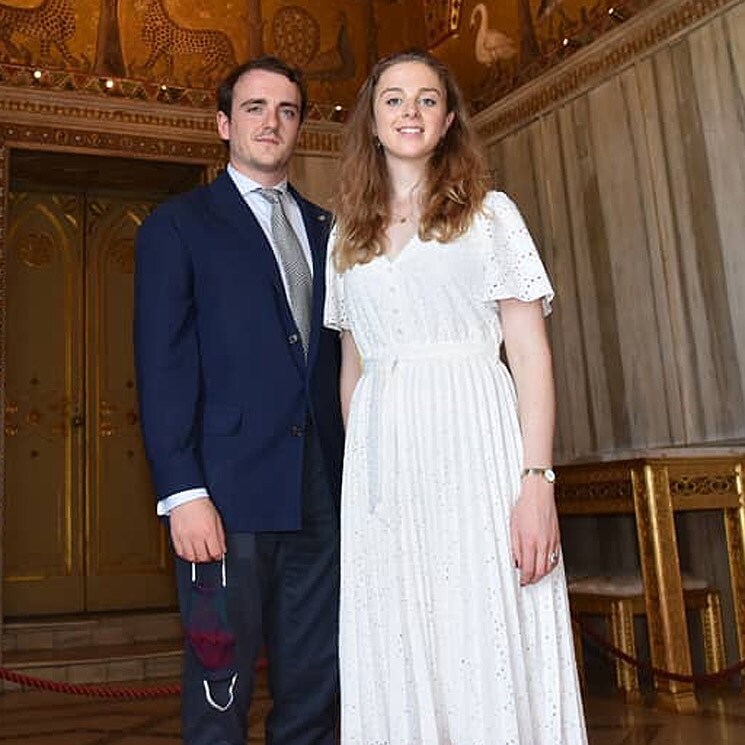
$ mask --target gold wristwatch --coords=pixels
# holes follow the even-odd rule
[[[540,475],[548,482],[553,484],[556,480],[556,475],[554,470],[550,467],[529,467],[523,469],[521,473],[521,478],[530,475]]]

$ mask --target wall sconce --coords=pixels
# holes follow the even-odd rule
[[[614,6],[610,6],[607,11],[608,16],[614,20],[620,22],[624,21],[627,17],[623,10]]]

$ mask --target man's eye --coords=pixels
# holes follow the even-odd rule
[[[294,109],[290,108],[286,108],[281,110],[282,117],[288,120],[292,120],[296,118],[297,113]]]
[[[256,104],[258,105],[252,105],[247,107],[246,111],[251,114],[254,114],[261,113],[262,109],[261,105]]]

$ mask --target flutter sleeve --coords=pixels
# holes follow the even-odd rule
[[[332,330],[343,331],[349,328],[344,296],[344,278],[336,269],[333,254],[333,248],[336,237],[336,231],[332,230],[329,239],[327,250],[325,278],[326,282],[326,290],[324,310],[324,325]]]
[[[534,242],[516,205],[507,195],[501,192],[489,192],[486,198],[484,223],[487,236],[487,246],[484,301],[498,301],[504,299],[516,299],[527,302],[542,299],[544,316],[550,313],[554,292]]]

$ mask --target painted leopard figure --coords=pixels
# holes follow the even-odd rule
[[[31,8],[19,8],[0,3],[0,53],[7,61],[32,63],[32,52],[19,41],[14,43],[13,36],[19,36],[39,40],[41,61],[46,61],[50,58],[52,44],[58,49],[64,60],[69,66],[78,67],[81,63],[69,50],[67,44],[76,32],[76,17],[71,0],[44,0],[38,5]]]

